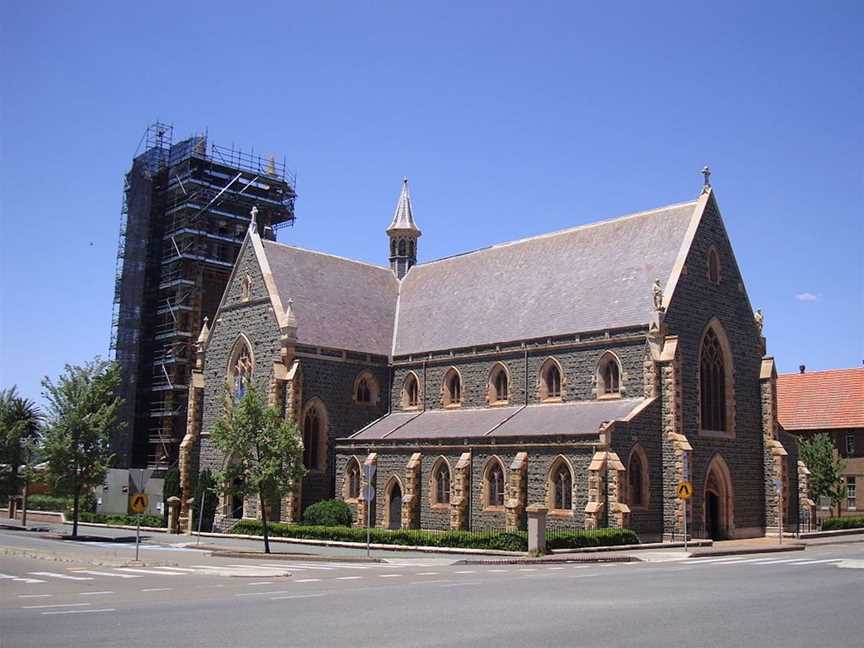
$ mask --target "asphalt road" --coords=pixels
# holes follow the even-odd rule
[[[670,552],[667,562],[603,564],[517,565],[455,565],[445,557],[394,558],[390,564],[214,559],[200,553],[163,550],[165,566],[113,567],[0,556],[0,647],[105,646],[363,646],[707,646],[858,646],[864,633],[860,596],[864,588],[864,543],[810,548],[804,552],[692,560]]]

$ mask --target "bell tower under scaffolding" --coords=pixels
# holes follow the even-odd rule
[[[288,172],[284,161],[210,143],[206,133],[173,143],[173,126],[157,122],[148,127],[124,180],[110,348],[111,355],[120,363],[124,427],[113,440],[116,467],[145,467],[163,470],[176,462],[179,445],[185,433],[187,388],[194,360],[193,345],[205,318],[214,316],[247,229],[252,208],[256,206],[258,231],[273,241],[279,228],[293,225],[296,177]]]

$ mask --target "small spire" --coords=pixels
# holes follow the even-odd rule
[[[296,318],[293,305],[295,300],[289,298],[287,302],[286,310],[285,315],[288,322],[293,325],[296,325]]]
[[[199,336],[197,340],[198,343],[201,344],[205,343],[209,337],[210,330],[208,324],[209,318],[205,316],[203,321],[203,325]]]
[[[408,178],[404,176],[401,193],[399,197],[393,219],[386,231],[389,233],[396,230],[407,231],[412,231],[419,237],[421,233],[414,220],[412,203],[408,187]]]
[[[251,232],[257,233],[257,222],[258,210],[257,205],[253,205],[253,206],[250,212],[250,222],[249,227]]]
[[[703,177],[704,175],[703,193],[707,192],[711,188],[710,179],[711,171],[708,165],[705,165],[702,171]]]

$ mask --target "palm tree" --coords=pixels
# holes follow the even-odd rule
[[[0,490],[10,497],[16,497],[22,485],[21,467],[24,466],[23,477],[23,501],[22,524],[26,525],[27,495],[33,453],[38,444],[42,421],[44,417],[39,407],[31,400],[19,395],[15,386],[0,391]]]

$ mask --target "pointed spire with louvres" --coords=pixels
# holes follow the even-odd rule
[[[400,280],[416,262],[417,252],[417,239],[423,234],[414,221],[412,204],[408,186],[408,179],[404,178],[401,192],[391,224],[386,231],[390,241],[390,252],[389,256],[391,267]]]

